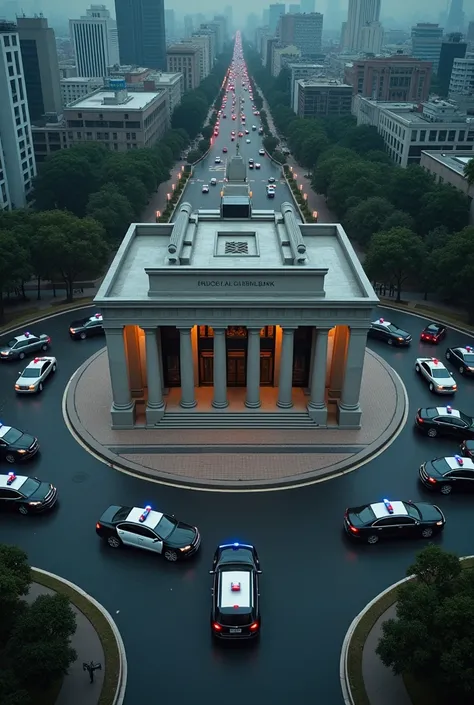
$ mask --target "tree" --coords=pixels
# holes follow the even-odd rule
[[[312,188],[318,193],[326,195],[331,184],[335,172],[340,167],[359,160],[359,156],[353,151],[349,149],[338,147],[334,147],[329,149],[322,155],[312,176]]]
[[[385,151],[385,144],[381,135],[377,132],[377,128],[369,125],[362,125],[347,129],[345,133],[338,143],[342,146],[351,149],[362,155],[375,150]]]
[[[407,212],[413,217],[417,217],[420,207],[422,197],[428,192],[432,190],[434,185],[434,178],[417,165],[411,165],[404,169],[392,169],[390,173],[390,180],[386,187],[388,193],[391,201],[396,208]]]
[[[46,247],[52,253],[52,263],[54,270],[58,272],[65,284],[67,292],[67,300],[72,302],[74,284],[82,277],[98,277],[106,263],[108,254],[108,247],[105,240],[105,233],[101,225],[96,221],[88,217],[80,219],[69,213],[62,211],[47,211],[37,215],[38,229],[38,236],[42,238]]]
[[[350,237],[355,239],[364,247],[368,245],[374,233],[379,232],[384,229],[384,224],[390,217],[394,210],[393,206],[387,199],[380,197],[368,198],[349,210],[346,215],[344,222],[344,227]]]
[[[468,183],[470,186],[474,184],[474,159],[470,159],[464,168],[464,175],[466,176]]]
[[[193,164],[199,160],[202,156],[202,153],[198,150],[192,150],[188,153],[187,158],[188,165],[189,164]]]
[[[425,252],[424,245],[420,237],[410,230],[398,227],[385,232],[380,232],[374,235],[370,243],[364,263],[364,267],[370,279],[377,281],[393,281],[397,289],[397,301],[401,301],[401,293],[403,285],[412,275],[416,275],[421,268]]]
[[[387,218],[381,225],[380,230],[383,231],[391,230],[392,228],[399,227],[405,228],[411,230],[415,231],[415,222],[413,218],[407,213],[403,211],[399,210],[394,210],[392,205],[392,212]]]
[[[0,545],[0,647],[8,636],[20,609],[20,598],[24,596],[28,593],[31,582],[31,571],[27,561],[27,557],[24,551],[14,546]]]
[[[7,646],[7,657],[16,676],[25,684],[46,687],[57,678],[66,674],[70,666],[77,658],[76,651],[70,647],[70,637],[76,632],[76,618],[67,597],[61,593],[52,595],[40,595],[24,612],[18,620]]]
[[[458,231],[469,224],[469,201],[467,196],[459,190],[448,184],[442,185],[437,185],[430,191],[422,196],[420,200],[420,207],[416,219],[419,232],[424,234],[439,226],[445,226],[452,231]]]
[[[27,691],[22,688],[12,671],[3,667],[0,671],[0,702],[3,705],[32,705],[30,697]]]
[[[287,162],[287,158],[285,154],[278,150],[275,150],[272,154],[273,159],[281,164],[285,164]]]
[[[199,141],[198,146],[198,151],[202,154],[206,153],[209,150],[210,146],[210,141],[205,139],[203,139]]]
[[[268,136],[263,139],[263,145],[267,152],[272,153],[277,147],[279,143],[278,139],[272,136]]]
[[[213,134],[213,130],[212,126],[208,125],[207,125],[202,128],[201,132],[203,139],[207,140],[209,142]]]
[[[471,284],[474,280],[474,227],[467,227],[460,232],[453,234],[445,240],[445,244],[434,251],[430,258],[431,273],[438,293],[447,300],[458,302],[468,311],[470,322],[474,322],[474,288]]]
[[[474,670],[472,666],[472,654],[474,650],[474,577],[471,570],[462,570],[458,557],[435,546],[430,546],[418,555],[414,565],[409,567],[409,572],[415,574],[415,579],[399,587],[397,595],[397,617],[382,624],[382,636],[376,651],[383,663],[397,674],[408,673],[419,679],[428,679],[446,702],[471,702],[474,689]]]
[[[368,193],[374,196],[383,196],[385,190],[384,183],[382,176],[382,171],[385,167],[372,163],[361,160],[360,161],[347,163],[339,166],[333,173],[332,181],[327,193],[329,208],[336,211],[342,217],[345,213],[348,206],[348,200],[351,196],[355,196],[362,200],[366,198]]]
[[[192,139],[197,136],[205,119],[208,112],[208,106],[206,102],[203,98],[196,97],[192,93],[184,94],[182,101],[175,109],[172,116],[172,125],[173,129],[184,129]]]
[[[316,132],[303,141],[301,152],[302,159],[301,164],[307,168],[312,169],[316,165],[324,151],[329,147],[329,141],[326,135],[322,132]]]
[[[30,265],[29,252],[13,231],[0,231],[0,322],[4,321],[4,294],[22,281],[29,270]]]
[[[95,220],[102,225],[110,241],[116,243],[123,237],[129,225],[133,221],[134,215],[133,208],[128,200],[118,189],[116,184],[108,183],[103,186],[100,191],[90,196],[86,209],[87,215]]]

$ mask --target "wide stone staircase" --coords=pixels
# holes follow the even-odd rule
[[[220,412],[199,412],[193,411],[165,412],[163,419],[156,426],[160,429],[234,429],[315,429],[319,427],[306,412],[286,411],[269,412],[259,411],[232,412],[224,410]]]

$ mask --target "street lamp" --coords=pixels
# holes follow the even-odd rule
[[[167,200],[169,201],[171,198],[171,194],[169,193],[167,193]]]

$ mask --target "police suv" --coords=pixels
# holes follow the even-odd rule
[[[220,545],[215,552],[213,563],[213,569],[209,571],[213,578],[211,618],[211,630],[213,635],[220,639],[251,639],[258,636],[261,628],[259,578],[261,573],[259,560],[255,547],[247,544],[234,543]]]
[[[417,358],[415,365],[415,371],[423,377],[428,384],[430,391],[439,394],[451,394],[455,393],[457,389],[457,385],[455,380],[443,364],[437,358]]]
[[[30,362],[20,375],[15,384],[15,391],[20,394],[29,394],[40,393],[43,389],[43,383],[50,375],[55,373],[57,368],[57,361],[55,357],[43,357],[37,358]]]

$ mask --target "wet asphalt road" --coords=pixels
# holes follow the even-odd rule
[[[23,428],[38,436],[42,448],[39,457],[17,469],[57,484],[60,494],[60,506],[48,516],[1,515],[1,540],[25,548],[32,564],[71,579],[105,605],[117,621],[127,649],[129,676],[126,705],[134,705],[149,692],[170,703],[203,705],[225,694],[226,705],[241,705],[242,695],[236,683],[251,689],[251,702],[271,702],[275,705],[306,705],[309,701],[335,705],[342,703],[338,673],[339,655],[344,634],[352,618],[374,595],[401,577],[424,541],[386,543],[372,547],[348,543],[342,531],[342,515],[347,505],[379,500],[383,497],[412,499],[433,497],[417,485],[417,469],[422,460],[456,452],[456,443],[422,437],[413,432],[413,417],[418,405],[436,405],[437,399],[413,372],[415,356],[432,354],[432,348],[416,342],[425,320],[384,309],[382,315],[414,334],[412,348],[397,350],[376,342],[370,345],[395,368],[405,381],[410,401],[409,421],[400,436],[384,454],[352,474],[304,489],[270,493],[222,494],[173,489],[123,475],[98,462],[76,444],[62,421],[61,400],[67,380],[81,363],[104,344],[101,339],[72,342],[67,333],[71,314],[64,314],[29,328],[52,335],[52,354],[58,357],[58,372],[38,397],[16,397],[12,387],[23,363],[3,363],[0,367],[0,418],[3,423]],[[255,542],[264,568],[262,591],[263,630],[260,644],[238,649],[218,648],[212,643],[209,629],[210,577],[207,573],[216,544],[225,540]],[[105,507],[112,503],[149,504],[199,526],[203,537],[201,553],[191,562],[171,565],[157,557],[130,550],[115,551],[102,544],[95,533],[95,522]],[[460,554],[473,554],[473,496],[433,496],[445,513],[448,522],[440,543]],[[453,406],[474,414],[474,381],[458,377],[459,390]],[[473,342],[468,336],[451,331],[436,353],[443,359],[445,346]]]

